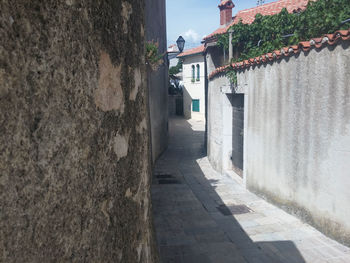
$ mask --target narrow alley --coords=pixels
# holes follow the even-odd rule
[[[331,263],[350,262],[350,249],[328,238],[315,229],[244,189],[240,179],[225,175],[220,175],[211,168],[204,151],[204,122],[197,120],[191,120],[187,121],[181,118],[170,119],[169,125],[170,139],[168,150],[159,158],[156,164],[152,186],[153,218],[162,263],[174,262],[203,263],[239,262],[250,263],[273,262],[294,263],[310,262],[315,263]]]
[[[0,0],[0,263],[16,262],[193,263],[350,263],[350,0],[138,0],[78,0],[48,1]]]

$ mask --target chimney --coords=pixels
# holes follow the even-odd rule
[[[220,10],[220,24],[221,26],[229,24],[232,20],[232,10],[235,6],[233,2],[230,0],[221,0],[221,2],[219,6],[218,6]]]

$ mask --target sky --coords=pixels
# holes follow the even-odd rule
[[[220,15],[218,6],[221,0],[166,0],[167,18],[167,32],[168,46],[175,43],[178,37],[182,35],[186,41],[185,48],[186,49],[198,46],[203,37],[215,31],[220,25]],[[233,10],[233,17],[238,11],[256,6],[258,0],[233,0],[235,7]],[[273,0],[265,0],[265,3],[273,2]]]

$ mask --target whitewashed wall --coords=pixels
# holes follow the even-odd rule
[[[184,112],[185,118],[196,118],[205,119],[205,69],[204,58],[203,54],[196,54],[196,55],[185,57],[183,59],[183,72],[184,94]],[[192,112],[192,99],[200,99],[200,112]],[[195,82],[192,82],[192,65],[196,66],[195,67]],[[200,80],[196,82],[197,76],[197,63],[200,67]]]
[[[230,159],[232,148],[232,108],[229,97],[225,93],[221,92],[221,86],[229,86],[229,81],[226,77],[221,75],[210,81],[209,80],[208,95],[208,132],[207,151],[209,160],[214,169],[222,173],[226,170],[232,169],[232,163]]]
[[[244,168],[246,184],[249,189],[261,194],[272,201],[297,214],[327,234],[350,245],[350,83],[350,49],[348,43],[300,54],[295,57],[284,59],[274,63],[255,67],[243,71],[238,74],[238,85],[246,88],[245,105],[245,161]]]

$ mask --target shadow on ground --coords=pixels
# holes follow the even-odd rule
[[[208,180],[204,175],[202,169],[198,164],[198,160],[205,157],[204,144],[204,131],[201,123],[192,121],[193,125],[181,118],[170,120],[170,140],[169,147],[156,163],[152,187],[153,214],[158,244],[162,262],[220,263],[233,262],[259,263],[263,262],[270,263],[280,262],[287,263],[301,263],[305,261],[292,241],[253,242],[238,222],[235,217],[240,216],[251,215],[254,211],[243,205],[234,203],[226,206],[216,191],[216,180]],[[237,188],[232,190],[243,191]],[[208,172],[212,171],[209,166]]]

